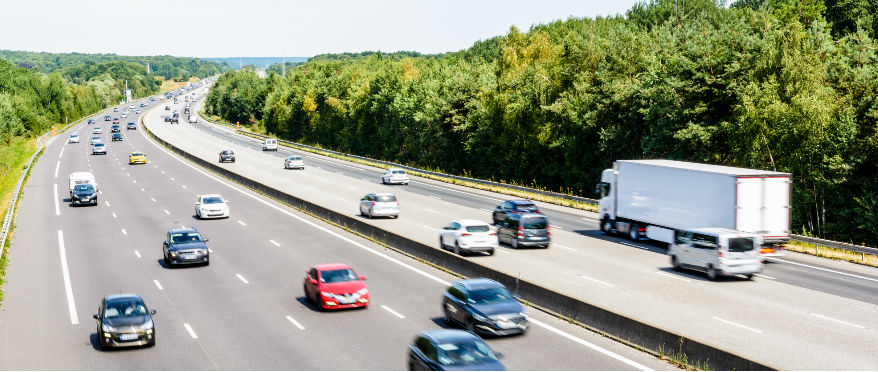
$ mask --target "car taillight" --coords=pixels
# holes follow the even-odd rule
[[[723,258],[721,257],[725,257],[724,256],[722,251],[718,251],[718,257]]]
[[[762,254],[767,254],[774,253],[774,249],[773,248],[765,247],[760,250],[761,255]]]
[[[496,234],[497,236],[496,232],[490,232],[489,235],[495,236]]]
[[[550,236],[551,236],[551,232],[552,228],[550,224],[548,227],[547,225],[547,235]]]
[[[519,225],[518,230],[517,236],[519,237],[523,237],[524,236],[523,232],[523,228],[524,227],[520,226]]]
[[[371,203],[372,206],[375,206],[376,204],[375,200],[374,202],[373,200]]]
[[[470,236],[473,234],[467,233],[462,233],[461,236],[467,237],[465,236]]]

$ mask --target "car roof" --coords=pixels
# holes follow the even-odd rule
[[[505,287],[500,283],[491,279],[485,278],[475,278],[473,279],[467,279],[455,281],[454,283],[459,283],[465,288],[469,290],[473,289],[486,288]]]
[[[168,232],[173,234],[178,233],[194,233],[192,232],[198,233],[198,231],[194,228],[180,228],[176,229],[172,229]]]
[[[372,192],[374,193],[369,193],[376,196],[394,196],[394,194],[387,192]]]
[[[419,335],[432,340],[437,343],[453,342],[458,341],[480,340],[479,337],[463,330],[449,329],[438,329],[436,330],[422,331]]]
[[[319,271],[332,270],[343,269],[347,269],[352,267],[348,265],[343,263],[324,263],[326,264],[322,264],[314,265],[314,267]]]
[[[489,223],[478,220],[472,219],[465,219],[455,221],[465,226],[484,225],[489,225],[487,224]]]
[[[127,299],[137,299],[142,300],[141,296],[137,294],[133,293],[128,293],[124,294],[121,294],[109,295],[104,298],[108,301],[112,300]]]
[[[131,152],[131,155],[143,155],[143,153],[138,151],[134,151],[136,152]]]

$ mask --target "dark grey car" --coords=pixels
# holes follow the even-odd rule
[[[155,345],[155,328],[152,317],[156,310],[149,310],[140,296],[136,294],[120,294],[107,296],[102,300],[97,314],[92,315],[98,324],[96,332],[99,343],[102,350],[112,347],[137,346],[145,345],[150,346]]]
[[[499,224],[497,232],[499,242],[508,244],[514,248],[523,247],[537,247],[548,248],[551,241],[551,228],[545,215],[532,213],[514,214],[506,214],[506,218]]]
[[[463,326],[470,332],[477,334],[484,334],[497,336],[519,334],[524,333],[529,325],[526,316],[526,308],[500,283],[490,279],[481,278],[455,281],[445,292],[443,300],[443,310],[446,323],[450,325],[458,324]]]
[[[470,370],[475,371],[506,370],[505,366],[497,360],[503,355],[496,353],[478,336],[465,331],[457,330],[432,330],[419,333],[409,348],[408,370]]]
[[[209,250],[206,243],[209,239],[203,238],[197,230],[193,228],[183,228],[179,229],[173,229],[169,231],[163,244],[163,252],[165,263],[170,267],[179,264],[198,264],[209,265]]]
[[[84,205],[82,204],[97,205],[98,203],[98,198],[97,191],[92,184],[79,184],[74,187],[73,192],[71,198],[71,204],[75,206],[76,205]]]

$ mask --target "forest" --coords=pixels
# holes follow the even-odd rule
[[[620,17],[572,18],[534,26],[526,32],[512,27],[507,34],[477,42],[467,49],[438,56],[405,56],[395,59],[379,52],[358,58],[315,59],[286,72],[286,77],[271,73],[264,80],[247,70],[225,73],[207,95],[207,111],[230,121],[255,126],[282,138],[366,156],[477,177],[527,185],[591,197],[600,172],[618,159],[662,158],[793,173],[792,232],[878,247],[878,68],[878,29],[876,1],[785,0],[741,1],[730,4],[708,0],[660,0],[637,4]]]
[[[59,71],[67,77],[64,71],[80,67],[84,65],[101,66],[124,66],[130,64],[138,64],[142,66],[145,74],[147,62],[150,66],[150,74],[169,80],[183,81],[191,77],[203,78],[221,73],[229,69],[227,64],[196,58],[165,56],[125,56],[113,54],[54,53],[0,50],[0,58],[11,62],[19,67],[26,68],[37,72],[48,73]]]

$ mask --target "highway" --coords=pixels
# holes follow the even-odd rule
[[[124,141],[108,143],[108,155],[89,155],[90,127],[82,123],[51,139],[32,171],[19,206],[0,314],[0,357],[2,369],[127,370],[169,370],[222,369],[393,370],[406,368],[407,346],[419,331],[445,327],[440,304],[443,290],[454,277],[266,199],[216,177],[170,154],[145,136],[142,129],[123,131]],[[541,370],[592,370],[673,369],[671,365],[639,351],[532,309],[530,315],[532,326],[525,336],[487,339],[492,348],[505,354],[504,363],[510,369]],[[159,312],[155,315],[157,346],[100,352],[91,315],[97,312],[100,299],[111,293],[140,293],[148,305]],[[373,302],[367,310],[318,312],[303,300],[302,277],[311,264],[345,261],[367,278]],[[210,240],[211,264],[203,267],[167,268],[162,259],[161,242],[169,228],[194,225]],[[100,186],[99,206],[72,208],[67,199],[67,174],[76,171],[94,172]],[[194,219],[193,204],[197,193],[220,193],[232,202],[230,219],[202,221]],[[160,121],[161,109],[146,112],[148,125],[175,130],[192,127],[187,124],[171,126]],[[148,164],[128,166],[127,155],[133,151],[146,152]],[[66,144],[68,133],[79,133],[83,143]],[[99,115],[96,120],[108,140],[109,124]],[[148,110],[167,104],[158,100]],[[121,123],[137,120],[136,114]]]
[[[782,369],[869,369],[878,363],[878,358],[871,346],[878,343],[874,322],[878,295],[873,289],[878,279],[877,269],[791,253],[767,265],[765,271],[753,282],[733,278],[711,283],[701,274],[671,272],[664,249],[650,244],[606,236],[597,230],[594,215],[565,208],[540,204],[557,227],[553,232],[553,246],[547,250],[516,250],[502,248],[493,257],[469,256],[471,260],[586,300],[592,303],[724,348]],[[262,152],[258,141],[236,135],[227,128],[208,124],[171,126],[147,117],[147,123],[158,136],[208,161],[215,161],[217,152],[224,147],[237,150],[239,162],[223,166],[289,193],[343,213],[357,214],[356,201],[368,191],[393,191],[400,200],[402,212],[400,219],[369,220],[372,224],[431,245],[437,240],[438,229],[452,219],[463,218],[490,219],[489,209],[505,196],[414,177],[410,186],[384,186],[379,181],[380,170],[305,153],[308,168],[304,171],[283,171],[281,160],[290,151]],[[554,222],[558,215],[567,215],[563,222]],[[579,227],[567,224],[575,220],[582,221]]]

